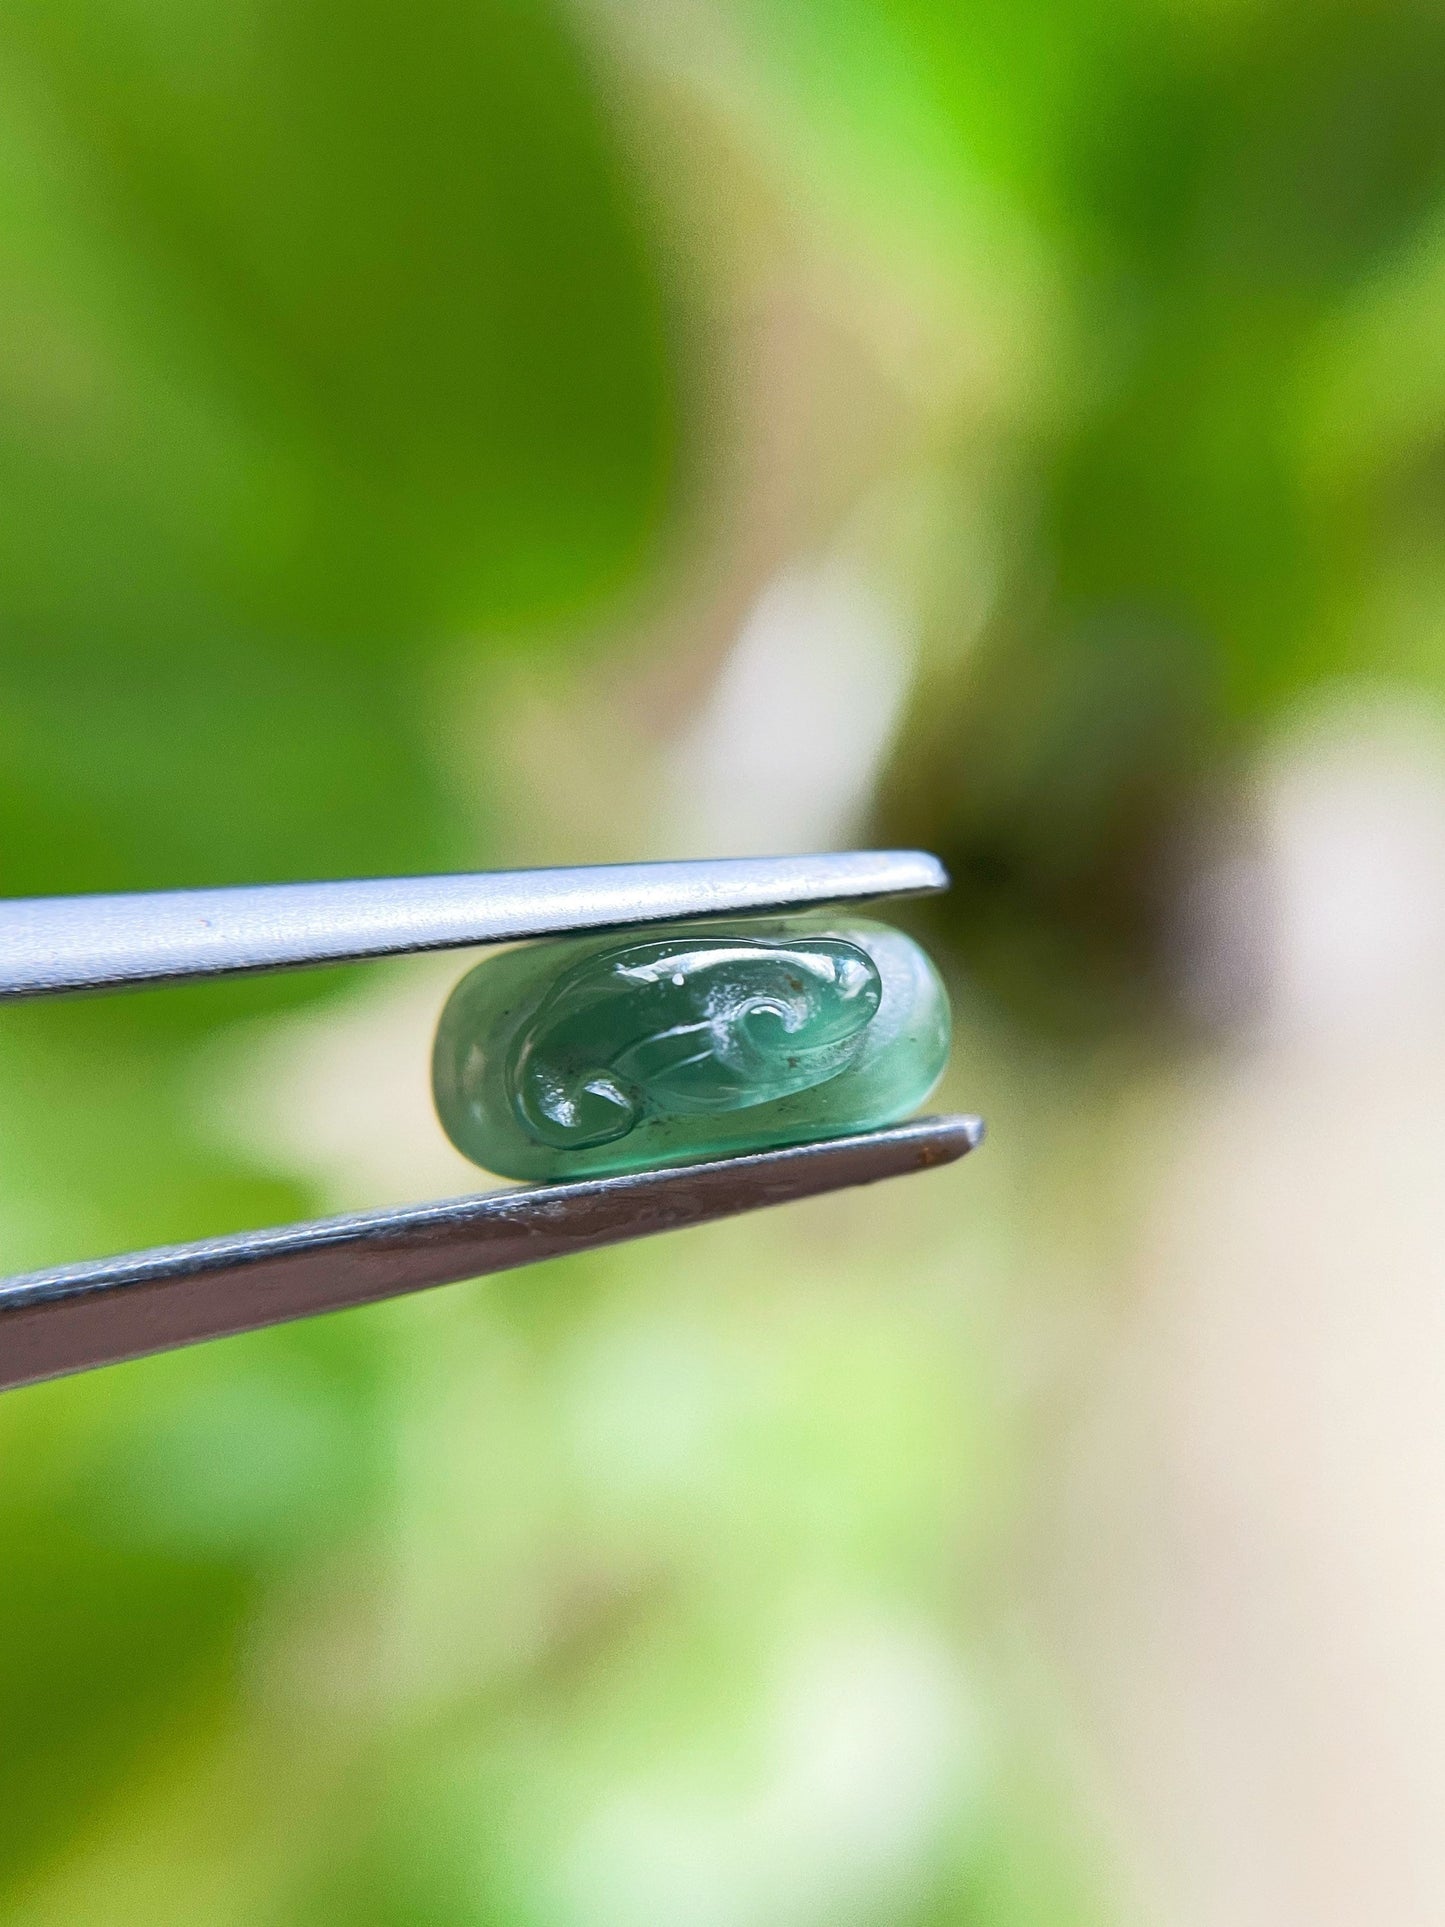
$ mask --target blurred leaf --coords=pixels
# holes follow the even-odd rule
[[[90,534],[109,576],[94,603],[84,593],[89,566],[15,586],[41,600],[117,621],[122,587],[148,605],[180,600],[173,570],[238,613],[379,640],[398,625],[525,619],[617,582],[649,544],[668,498],[672,428],[664,303],[615,141],[597,106],[581,54],[551,9],[429,0],[408,10],[316,0],[196,8],[73,1],[11,8],[1,35],[11,88],[6,189],[23,217],[10,225],[7,299],[31,346],[12,338],[10,385],[34,396],[35,331],[64,419],[10,420],[13,504],[5,519],[14,550],[26,549],[15,514],[62,538]],[[114,511],[136,526],[122,549],[106,540]],[[39,460],[53,489],[31,495],[24,471]]]
[[[572,34],[548,7],[278,5],[71,4],[15,6],[0,24],[0,800],[0,888],[28,890],[432,867],[459,856],[428,767],[417,661],[461,632],[549,622],[627,583],[656,543],[672,503],[676,431],[667,305],[624,159]]]

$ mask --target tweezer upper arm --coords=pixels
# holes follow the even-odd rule
[[[702,917],[797,910],[812,905],[934,892],[947,887],[947,876],[937,859],[920,852],[895,851],[690,861],[134,894],[0,900],[0,1000],[277,969]]]

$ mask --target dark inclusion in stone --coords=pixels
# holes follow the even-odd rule
[[[593,1175],[793,1143],[893,1123],[911,1112],[935,1086],[947,1059],[950,1025],[946,993],[928,957],[904,934],[874,921],[808,918],[659,927],[642,939],[612,936],[534,944],[485,961],[459,982],[443,1012],[434,1049],[433,1082],[438,1115],[455,1146],[476,1163],[499,1174],[531,1180]]]

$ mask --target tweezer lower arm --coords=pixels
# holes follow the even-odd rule
[[[952,1162],[976,1146],[983,1132],[976,1118],[941,1117],[803,1146],[589,1181],[519,1189],[325,1220],[149,1251],[0,1280],[0,1390],[62,1374],[572,1254]]]

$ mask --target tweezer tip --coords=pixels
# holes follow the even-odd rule
[[[951,882],[947,869],[939,859],[931,853],[920,850],[901,850],[887,853],[896,874],[888,894],[918,895],[940,893],[948,890]]]
[[[977,1115],[944,1114],[927,1116],[915,1120],[911,1127],[904,1127],[917,1141],[921,1140],[924,1159],[928,1163],[954,1161],[976,1150],[986,1135],[985,1121]]]

